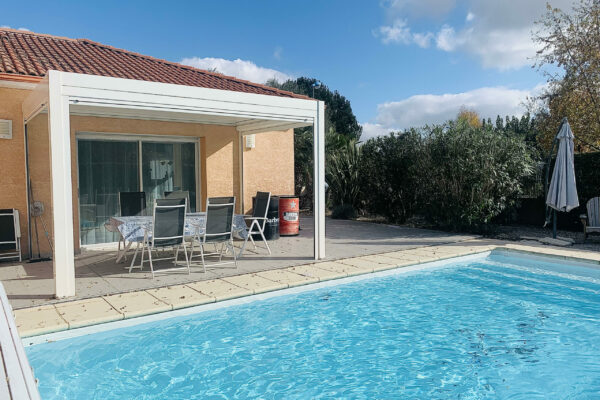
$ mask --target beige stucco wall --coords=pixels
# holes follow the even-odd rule
[[[234,127],[171,122],[93,117],[71,116],[71,149],[74,216],[74,231],[75,249],[79,251],[79,223],[77,189],[78,176],[76,136],[80,132],[86,132],[198,137],[200,141],[200,187],[203,210],[206,197],[234,195],[238,198],[238,212],[241,212],[239,155],[241,138]],[[270,191],[275,194],[294,193],[293,133],[290,131],[263,133],[256,136],[256,149],[244,149],[244,196],[246,213],[251,207],[251,197],[259,190]],[[30,172],[35,199],[43,201],[46,207],[45,220],[48,228],[52,233],[52,216],[49,144],[47,114],[40,114],[28,124],[30,155]],[[9,172],[1,177],[16,190],[0,193],[0,206],[5,207],[16,207],[23,213],[22,226],[25,244],[27,239],[25,167],[23,131],[15,129],[15,136],[8,147],[0,146],[0,167]],[[20,101],[27,95],[26,90],[16,94],[7,93],[8,97],[0,96],[0,119],[3,111],[17,122],[14,126],[19,127],[18,121],[22,121]],[[51,253],[42,226],[38,222],[38,235],[42,255]],[[2,99],[13,98],[3,106]],[[35,244],[34,251],[38,252]]]
[[[27,197],[25,165],[24,132],[21,104],[23,100],[28,94],[28,90],[5,88],[0,87],[0,119],[12,120],[13,134],[12,139],[0,139],[0,208],[14,208],[20,211],[20,224],[22,235],[21,242],[24,255],[28,253],[27,228]]]
[[[256,148],[243,150],[244,174],[244,211],[241,207],[239,156],[241,138],[235,128],[224,126],[157,121],[71,116],[71,145],[74,216],[74,231],[75,247],[79,251],[79,223],[77,189],[77,155],[76,132],[86,132],[189,136],[198,137],[200,141],[200,188],[203,210],[206,197],[234,195],[238,198],[238,212],[251,210],[251,197],[259,190],[270,191],[274,194],[290,194],[294,191],[293,131],[263,133],[256,135]],[[25,89],[0,88],[0,118],[13,120],[13,138],[9,140],[0,139],[0,208],[17,208],[21,216],[22,246],[24,255],[28,254],[27,188],[26,183],[24,130],[21,104],[30,91]],[[34,198],[43,202],[46,207],[44,222],[52,235],[52,207],[50,175],[50,155],[47,114],[41,114],[28,123],[29,147],[29,166]],[[42,256],[51,252],[41,223],[38,219],[37,232]],[[33,252],[37,254],[35,231],[32,226]]]
[[[243,171],[244,195],[244,206],[246,213],[252,206],[252,197],[259,191],[269,191],[274,195],[294,195],[294,146],[293,129],[282,132],[276,132],[262,133],[255,136],[255,148],[249,149],[244,147],[243,155],[244,167]]]

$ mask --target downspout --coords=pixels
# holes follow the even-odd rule
[[[28,127],[26,122],[24,125],[25,152],[25,156],[26,188],[26,196],[27,210],[28,232],[28,257],[30,261],[32,258],[32,246],[31,239],[32,235],[31,224],[31,220],[30,193],[31,189],[30,180],[29,157],[28,134]]]
[[[239,203],[241,207],[241,214],[245,214],[244,189],[244,136],[240,131],[238,136],[239,146],[239,154],[238,158],[239,168],[239,181],[240,201]]]

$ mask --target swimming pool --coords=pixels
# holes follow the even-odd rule
[[[27,347],[27,353],[38,379],[42,399],[102,399],[281,398],[450,398],[455,399],[516,398],[598,398],[600,383],[600,270],[579,265],[568,265],[496,251],[492,254],[427,265],[421,270],[401,274],[402,269],[344,283],[206,311]]]

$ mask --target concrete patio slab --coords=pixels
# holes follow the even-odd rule
[[[291,272],[309,277],[318,279],[320,281],[343,278],[343,277],[347,276],[346,274],[316,267],[316,264],[308,264],[304,265],[286,268],[286,270]]]
[[[48,305],[14,311],[17,328],[21,336],[31,336],[59,331],[68,329],[69,325],[59,314],[54,305]]]
[[[115,310],[104,298],[93,298],[64,303],[57,304],[56,309],[61,317],[68,323],[70,329],[90,325],[119,320],[124,318],[124,314]]]
[[[338,260],[338,262],[346,264],[362,269],[369,269],[374,272],[379,271],[395,268],[401,265],[402,261],[385,257],[381,257],[376,255],[372,255],[370,256],[358,257]]]
[[[167,311],[171,310],[171,305],[162,301],[145,291],[137,291],[139,292],[134,292],[105,296],[103,297],[114,309],[123,314],[125,318],[129,318],[161,312]]]
[[[253,294],[253,291],[241,287],[220,279],[214,279],[212,280],[201,281],[187,284],[185,285],[205,295],[215,298],[216,301],[226,300],[246,296]]]
[[[208,303],[215,302],[215,298],[199,292],[185,285],[178,285],[174,286],[170,286],[161,288],[145,290],[153,296],[170,305],[172,309],[176,309],[200,305]]]
[[[259,272],[255,275],[277,282],[287,285],[288,287],[292,287],[304,285],[318,282],[320,279],[316,278],[298,274],[285,269],[278,269],[276,270],[272,270]]]
[[[405,261],[411,263],[419,263],[424,261],[430,259],[430,257],[420,254],[409,253],[410,249],[405,251],[401,251],[384,253],[378,255],[383,257],[396,259],[401,261]]]
[[[350,276],[359,275],[371,272],[373,272],[373,268],[358,267],[346,264],[340,263],[342,262],[328,262],[316,263],[315,267],[343,275],[344,276]]]
[[[255,294],[281,289],[288,287],[287,284],[282,283],[267,279],[256,274],[246,274],[242,275],[227,277],[221,279],[240,287],[250,290]]]

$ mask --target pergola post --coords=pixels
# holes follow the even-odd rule
[[[48,116],[51,169],[51,180],[53,231],[53,265],[55,288],[55,294],[57,298],[75,296],[75,286],[73,212],[71,170],[71,149],[69,103],[68,97],[62,94],[61,80],[62,75],[55,71],[49,71],[48,106]]]
[[[324,102],[318,100],[317,107],[316,117],[314,121],[313,137],[314,157],[314,174],[313,183],[314,205],[314,256],[315,260],[320,260],[325,258],[325,113]]]

